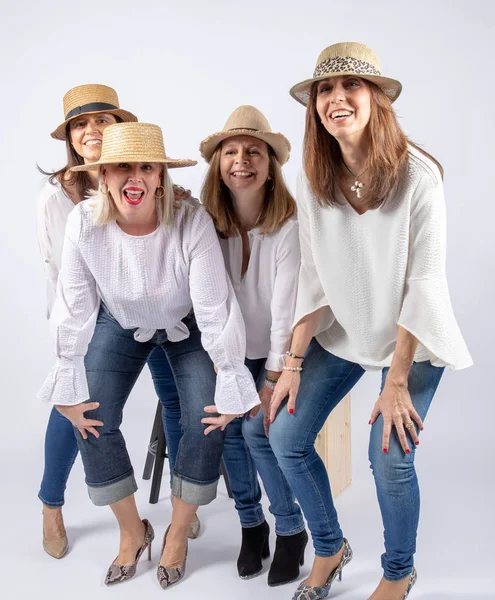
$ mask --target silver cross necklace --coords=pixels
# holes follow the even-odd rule
[[[364,186],[364,184],[363,183],[359,181],[360,177],[368,170],[368,166],[360,175],[355,175],[349,168],[345,162],[343,160],[343,163],[345,167],[354,178],[356,179],[354,183],[350,188],[351,191],[356,193],[357,198],[361,198],[361,190]]]

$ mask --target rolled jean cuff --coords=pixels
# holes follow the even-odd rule
[[[62,507],[64,504],[64,500],[59,501],[55,502],[46,501],[41,495],[41,490],[38,496],[39,500],[43,503],[43,505],[53,508],[55,508]]]
[[[174,471],[172,481],[172,494],[189,504],[196,505],[206,505],[213,501],[216,498],[219,476],[213,482],[202,483],[194,482],[185,478]]]
[[[133,494],[137,491],[138,487],[133,473],[131,475],[112,483],[95,486],[88,485],[88,493],[90,498],[94,505],[99,506],[106,506],[119,501]]]

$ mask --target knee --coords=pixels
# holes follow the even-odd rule
[[[299,428],[293,426],[293,422],[290,422],[291,417],[286,410],[281,410],[274,421],[270,426],[269,433],[269,441],[273,451],[278,461],[282,463],[284,460],[288,460],[300,457],[305,454],[304,441],[301,437],[301,432]]]
[[[256,417],[252,417],[248,416],[242,420],[242,434],[248,445],[255,445],[261,441],[267,440],[264,429],[264,416],[261,410],[260,410]]]
[[[382,446],[381,433],[378,440],[372,438],[370,441],[369,452],[369,458],[370,466],[377,485],[388,486],[395,484],[402,484],[410,480],[414,475],[414,447],[409,454],[405,453],[401,446],[397,437],[393,431],[392,433],[387,453],[383,452]]]

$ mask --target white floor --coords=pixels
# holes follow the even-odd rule
[[[157,534],[151,564],[142,559],[136,578],[110,589],[102,585],[106,568],[116,555],[118,534],[109,509],[93,507],[86,495],[81,462],[77,462],[70,480],[64,512],[71,548],[64,560],[56,561],[45,554],[41,547],[41,509],[36,497],[42,463],[43,422],[33,422],[31,434],[23,437],[21,427],[4,429],[1,457],[3,507],[0,523],[0,597],[5,600],[26,598],[88,600],[117,598],[156,597],[248,600],[253,599],[290,600],[295,584],[270,589],[266,584],[268,561],[262,574],[249,581],[240,580],[236,573],[236,559],[239,547],[240,531],[236,514],[222,484],[216,501],[200,510],[202,529],[200,537],[190,543],[186,578],[180,585],[167,591],[159,589],[155,576],[162,536],[171,514],[167,481],[168,473],[164,474],[160,503],[148,505],[149,482],[142,482],[137,497],[142,516],[150,519]],[[423,445],[417,461],[422,483],[422,517],[418,543],[417,565],[419,580],[410,599],[435,600],[474,600],[495,599],[495,567],[493,545],[495,530],[492,508],[494,504],[493,465],[488,443],[470,437],[459,444],[461,431],[472,430],[470,422],[454,419],[448,432],[442,431],[447,405],[446,394],[431,415],[422,438]],[[353,547],[355,558],[345,571],[343,583],[334,585],[329,597],[341,600],[366,600],[381,576],[382,529],[371,474],[367,466],[366,449],[370,382],[359,384],[353,395],[353,483],[337,500],[340,522]],[[152,390],[145,375],[129,401],[124,428],[137,473],[141,475],[154,407]],[[301,577],[307,573],[312,560],[312,548],[308,547]],[[267,509],[270,526],[274,522]],[[35,409],[46,416],[46,410]]]

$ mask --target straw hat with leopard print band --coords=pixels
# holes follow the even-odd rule
[[[338,76],[356,76],[369,81],[380,87],[393,103],[398,98],[402,89],[402,84],[397,80],[382,76],[378,58],[372,49],[362,44],[354,42],[345,42],[332,45],[323,50],[317,60],[313,77],[297,84],[292,87],[289,92],[292,97],[305,106],[309,101],[312,84],[316,81]]]
[[[176,159],[170,158],[166,155],[161,128],[157,125],[135,122],[111,124],[103,130],[101,158],[96,162],[72,167],[71,172],[97,170],[102,165],[125,163],[159,163],[166,164],[168,168],[188,167],[196,165],[197,161],[186,159]]]
[[[237,108],[229,117],[222,131],[213,134],[204,139],[200,145],[200,152],[204,159],[209,163],[216,148],[223,140],[240,135],[247,135],[260,139],[268,144],[274,151],[278,162],[282,165],[289,159],[291,147],[289,140],[280,133],[273,133],[266,117],[257,109],[253,106],[248,105],[244,105]]]
[[[119,117],[124,122],[135,122],[138,120],[136,116],[129,112],[120,108],[117,93],[113,88],[99,84],[88,84],[74,87],[66,93],[63,98],[64,116],[64,122],[57,127],[51,134],[52,139],[66,140],[66,132],[67,124],[75,118],[83,114],[93,114],[101,112],[113,114]]]

